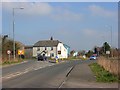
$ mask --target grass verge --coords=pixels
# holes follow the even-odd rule
[[[11,61],[7,60],[2,62],[2,65],[8,65],[20,63],[26,60],[21,59],[19,60],[20,59],[16,60],[9,60]]]
[[[95,74],[97,82],[120,82],[117,76],[114,75],[105,70],[105,69],[96,63],[93,63],[89,65],[94,74]]]

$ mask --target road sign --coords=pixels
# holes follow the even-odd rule
[[[7,54],[11,54],[11,51],[9,50],[7,50]]]
[[[106,51],[106,54],[110,54],[110,51]]]
[[[24,55],[24,50],[18,50],[18,55]]]

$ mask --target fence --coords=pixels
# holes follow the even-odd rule
[[[104,57],[99,57],[97,63],[101,66],[106,70],[115,75],[120,76],[120,60],[118,59],[108,59]]]

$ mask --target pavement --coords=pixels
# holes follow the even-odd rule
[[[73,70],[72,70],[70,74],[67,78],[63,85],[62,84],[62,88],[118,88],[118,83],[102,83],[96,82],[96,78],[88,65],[91,63],[87,64],[89,63],[82,63],[84,64],[79,64],[75,66]]]

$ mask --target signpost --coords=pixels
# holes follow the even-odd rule
[[[18,50],[18,54],[20,57],[21,59],[21,55],[24,55],[24,50]]]
[[[108,56],[109,58],[110,52],[111,51],[106,51],[106,53]]]
[[[10,62],[10,57],[11,51],[9,50],[7,50],[7,52],[9,60]]]
[[[18,55],[24,55],[24,50],[18,50]]]

